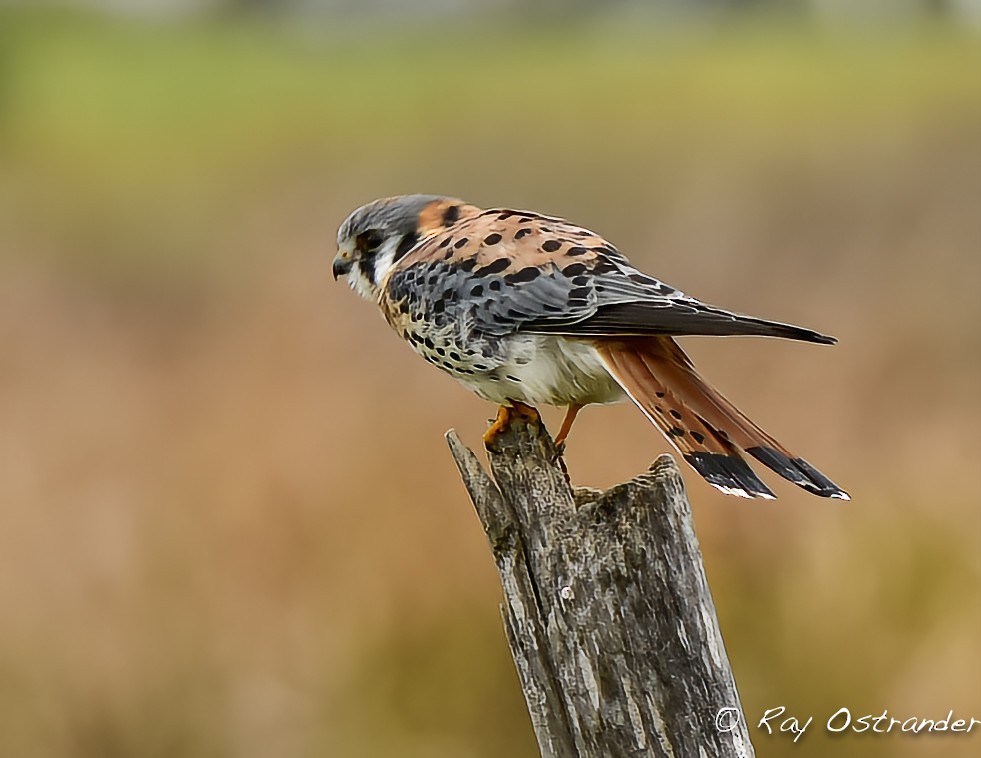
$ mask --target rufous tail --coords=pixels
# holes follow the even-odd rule
[[[795,456],[762,430],[699,376],[690,360],[677,343],[669,336],[597,341],[596,348],[608,371],[634,402],[680,452],[688,463],[709,483],[726,493],[744,497],[775,498],[774,494],[751,469],[741,451],[745,452],[781,476],[815,495],[849,500],[848,494],[805,460]]]

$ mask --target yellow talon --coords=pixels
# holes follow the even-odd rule
[[[517,417],[522,418],[531,423],[540,423],[540,416],[536,409],[523,403],[515,401],[510,406],[500,406],[495,420],[485,433],[483,439],[485,446],[490,446],[495,440],[497,436],[505,430],[513,418]]]
[[[506,406],[500,406],[495,420],[483,435],[483,439],[485,446],[491,445],[498,435],[503,431],[510,421],[510,408]]]

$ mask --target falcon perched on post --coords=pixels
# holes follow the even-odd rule
[[[514,411],[528,413],[540,403],[569,409],[555,443],[562,445],[579,410],[587,404],[632,400],[703,478],[723,492],[743,497],[775,497],[749,466],[743,452],[812,494],[848,500],[848,494],[806,461],[789,452],[704,381],[672,336],[681,335],[760,335],[832,345],[836,340],[808,329],[737,314],[705,304],[634,268],[622,253],[598,234],[559,218],[508,209],[483,210],[453,198],[430,195],[409,195],[376,200],[355,210],[340,226],[332,269],[335,279],[345,275],[358,294],[377,303],[391,326],[426,360],[447,372],[479,396],[501,406],[497,420],[484,437],[489,443]]]

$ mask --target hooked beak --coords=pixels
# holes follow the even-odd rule
[[[339,252],[332,261],[332,274],[335,281],[341,277],[349,273],[353,262],[348,258],[344,257]]]

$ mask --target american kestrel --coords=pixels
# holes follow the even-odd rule
[[[485,210],[449,197],[416,194],[376,200],[355,210],[340,226],[332,271],[335,279],[346,275],[353,289],[379,305],[387,321],[415,351],[481,397],[502,407],[484,440],[490,442],[513,411],[526,413],[542,404],[568,408],[556,444],[562,445],[580,408],[631,399],[703,478],[723,492],[743,497],[776,497],[751,469],[742,451],[811,494],[848,500],[848,494],[802,458],[797,457],[753,423],[700,377],[673,335],[761,335],[832,345],[835,339],[804,328],[729,312],[703,303],[634,268],[622,253],[598,234],[564,220],[527,211],[500,209]]]

